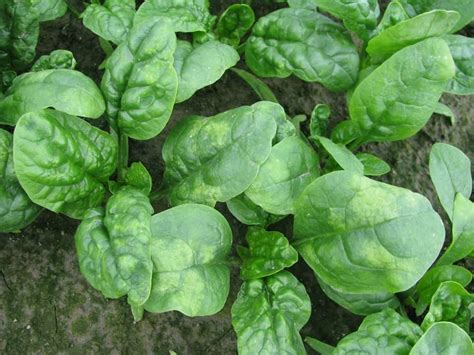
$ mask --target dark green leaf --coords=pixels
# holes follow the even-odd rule
[[[44,55],[39,58],[33,65],[31,69],[32,72],[41,71],[52,69],[75,69],[77,63],[73,55],[73,53],[67,50],[55,50],[48,55]]]
[[[252,26],[255,21],[255,15],[251,7],[245,4],[231,4],[221,16],[217,24],[215,32],[220,40],[235,47],[239,45],[241,39]]]

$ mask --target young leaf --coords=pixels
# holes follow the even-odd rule
[[[42,210],[39,206],[33,203],[21,187],[15,174],[13,163],[13,150],[12,152],[13,139],[12,134],[0,128],[0,233],[14,232],[20,230],[33,222]]]
[[[244,194],[240,194],[226,202],[227,207],[233,216],[243,224],[252,225],[256,225],[260,226],[265,227],[271,224],[275,223],[286,216],[277,216],[270,214],[266,212],[259,206],[254,203]]]
[[[133,306],[142,306],[147,300],[150,295],[151,289],[153,266],[151,255],[151,231],[150,226],[153,209],[147,196],[140,191],[132,187],[127,186],[122,188],[110,198],[107,204],[105,216],[103,222],[109,233],[112,252],[116,259],[117,269],[127,288],[128,298],[128,303]]]
[[[237,74],[241,78],[251,87],[260,99],[260,100],[273,102],[279,104],[278,100],[273,93],[266,83],[247,71],[235,68],[230,69]]]
[[[173,65],[173,55],[176,48],[176,36],[169,25],[165,22],[158,22],[151,27],[145,24],[134,28],[130,33],[126,41],[119,45],[107,61],[106,68],[101,87],[107,101],[107,111],[110,117],[117,121],[118,128],[129,137],[139,140],[146,140],[154,137],[162,131],[169,119],[176,99],[178,84],[178,78]]]
[[[428,354],[433,355],[455,355],[459,354],[470,355],[474,355],[474,349],[473,344],[468,334],[455,324],[450,322],[440,322],[432,325],[418,341],[408,355],[424,355]]]
[[[378,67],[357,86],[350,100],[349,109],[351,118],[364,136],[366,140],[375,141],[391,141],[405,139],[415,134],[424,126],[431,116],[450,79],[454,76],[454,64],[446,42],[438,38],[432,38],[402,49]]]
[[[86,9],[82,14],[83,22],[84,26],[105,40],[110,41],[117,45],[123,42],[132,26],[133,21],[135,14],[135,0],[106,0],[103,5],[96,3],[89,4]]]
[[[364,171],[364,166],[351,151],[344,146],[334,143],[329,139],[324,137],[318,136],[316,139],[323,147],[334,159],[339,165],[342,169],[353,172],[358,174],[363,175]]]
[[[340,122],[335,126],[331,132],[330,138],[332,142],[337,144],[346,145],[354,141],[361,136],[358,125],[352,120],[345,120]]]
[[[269,157],[261,166],[257,175],[245,193],[248,198],[268,212],[277,215],[285,215],[294,213],[294,203],[305,188],[315,179],[319,176],[319,160],[317,155],[313,149],[299,137],[295,136],[290,136],[273,146]]]
[[[289,272],[282,271],[265,279],[252,280],[244,282],[232,307],[232,324],[237,336],[238,353],[242,355],[265,354],[292,354],[299,355],[306,354],[299,332],[308,321],[311,313],[311,306],[310,299],[303,285]]]
[[[197,91],[214,83],[221,78],[225,71],[233,66],[239,61],[240,57],[236,50],[230,46],[217,41],[209,41],[194,47],[188,42],[184,41],[178,41],[176,50],[174,54],[174,66],[179,78],[179,83],[176,101],[178,103],[182,102],[188,99]]]
[[[305,337],[304,341],[311,348],[317,352],[322,355],[332,355],[334,352],[336,348],[320,341],[317,339],[309,337]]]
[[[363,164],[364,175],[369,176],[381,176],[386,174],[390,172],[391,168],[386,162],[374,155],[367,153],[359,153],[355,155],[359,161]]]
[[[310,132],[311,136],[325,136],[327,131],[328,121],[331,114],[331,110],[329,105],[323,104],[317,104],[314,108],[311,114],[310,121]]]
[[[273,275],[286,268],[290,267],[298,261],[298,254],[294,248],[290,246],[288,241],[282,233],[278,232],[268,232],[261,228],[254,227],[248,229],[246,236],[249,248],[240,247],[239,254],[243,261],[240,272],[241,278],[245,280],[258,279]]]
[[[374,34],[377,35],[384,31],[384,30],[410,18],[403,6],[398,0],[391,0],[386,9],[382,18],[377,26]]]
[[[207,206],[191,204],[187,204],[164,211],[153,216],[151,224],[152,234],[151,250],[154,267],[152,291],[150,297],[144,306],[145,310],[152,312],[164,312],[176,310],[190,317],[213,315],[223,308],[229,292],[230,276],[230,269],[226,263],[232,244],[232,233],[229,225],[224,217],[215,210]]]
[[[11,87],[7,90],[5,98],[0,101],[0,111],[4,113],[0,119],[0,123],[11,125],[15,125],[21,116],[26,113],[51,107],[71,115],[93,118],[98,118],[105,112],[105,105],[103,97],[99,89],[92,80],[80,72],[67,69],[53,69],[36,72],[26,73],[16,78]]]
[[[406,290],[414,285],[423,275],[437,258],[443,244],[445,231],[441,219],[432,208],[428,200],[424,197],[411,191],[372,180],[355,173],[344,171],[337,171],[320,177],[307,187],[296,204],[293,245],[317,275],[324,282],[342,292],[353,293],[395,293]]]
[[[221,16],[216,26],[216,30],[215,31],[220,41],[236,47],[240,44],[241,39],[253,25],[255,21],[255,15],[251,7],[245,4],[231,4]]]
[[[55,212],[60,212],[77,219],[82,219],[88,209],[99,206],[103,199],[105,191],[105,184],[116,168],[117,146],[116,141],[108,134],[92,126],[86,122],[74,116],[52,110],[42,110],[23,115],[19,121],[15,130],[13,149],[15,171],[21,185],[33,202]]]
[[[31,69],[32,72],[42,71],[52,69],[75,69],[77,63],[74,57],[73,53],[67,50],[54,50],[48,55],[44,55],[39,58],[33,65]]]
[[[169,198],[172,205],[190,202],[203,203],[213,207],[217,201],[225,202],[245,191],[256,177],[262,164],[266,161],[271,151],[271,144],[276,132],[275,117],[281,116],[285,119],[285,114],[280,105],[267,102],[260,102],[250,106],[245,106],[225,112],[209,118],[193,116],[181,121],[171,132],[164,144],[162,153],[166,166],[164,180],[169,189]]]
[[[456,192],[469,199],[472,192],[471,162],[467,156],[457,148],[448,144],[442,143],[437,143],[433,145],[430,155],[429,164],[430,177],[433,183],[441,204],[452,221]]]
[[[144,165],[140,162],[133,162],[127,170],[124,178],[126,185],[132,186],[136,188],[148,196],[150,194],[152,187],[152,178],[150,174]]]
[[[448,84],[447,92],[458,95],[474,95],[474,38],[466,37],[458,35],[447,35],[442,38],[448,43],[456,68],[455,76]]]
[[[67,10],[67,5],[64,0],[37,0],[35,1],[31,1],[35,10],[38,11],[39,17],[39,21],[42,22],[50,21],[63,16]]]
[[[368,53],[378,61],[382,61],[401,49],[431,37],[436,37],[444,35],[450,32],[459,19],[459,13],[453,11],[435,10],[417,16],[398,23],[393,26],[388,28],[369,41],[366,49]]]
[[[436,114],[445,116],[449,118],[450,120],[451,125],[455,125],[456,122],[456,118],[454,112],[446,105],[440,102],[438,102],[434,110],[435,115]]]
[[[319,82],[330,90],[341,91],[348,89],[356,82],[359,65],[359,58],[357,50],[350,37],[342,27],[328,18],[313,11],[305,9],[285,8],[271,13],[259,19],[253,29],[252,34],[247,41],[245,55],[247,64],[252,71],[259,76],[285,78],[293,74],[303,80],[310,82]]]

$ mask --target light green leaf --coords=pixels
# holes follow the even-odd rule
[[[23,115],[19,121],[15,130],[13,150],[15,171],[21,185],[33,202],[50,210],[63,213],[73,218],[82,219],[87,210],[99,206],[102,202],[105,191],[105,184],[116,168],[117,146],[116,141],[108,134],[92,126],[86,122],[74,116],[52,110],[43,110]]]
[[[243,224],[252,225],[256,225],[260,226],[265,227],[271,224],[275,223],[286,216],[277,216],[270,214],[266,212],[259,206],[254,203],[243,193],[233,198],[226,202],[227,207],[233,216]]]
[[[337,171],[320,177],[307,187],[296,204],[293,245],[304,259],[323,282],[343,292],[368,294],[379,293],[395,293],[409,289],[420,279],[436,259],[443,245],[445,231],[441,220],[425,197],[405,189],[378,182],[348,171]]]
[[[355,155],[363,165],[364,175],[369,176],[381,176],[389,173],[391,169],[389,165],[384,161],[376,156],[368,153],[359,153]]]
[[[229,225],[223,216],[213,209],[204,205],[187,204],[164,211],[153,216],[151,225],[152,231],[152,239],[151,250],[154,267],[152,292],[144,307],[149,312],[164,312],[176,310],[188,316],[205,316],[215,314],[223,308],[229,292],[230,276],[230,269],[226,263],[232,244],[232,233]]]
[[[255,15],[251,7],[245,4],[231,4],[224,12],[217,23],[215,32],[220,41],[236,47],[240,44],[241,39],[253,25],[255,21]]]
[[[232,324],[237,336],[238,353],[242,355],[265,354],[293,354],[297,355],[306,354],[299,332],[308,321],[311,313],[311,305],[309,297],[303,285],[289,272],[284,271],[264,279],[245,281],[232,307]]]
[[[455,76],[448,84],[447,92],[458,95],[474,95],[474,38],[457,35],[447,35],[442,38],[448,43],[456,68]]]
[[[354,141],[360,137],[361,133],[359,132],[359,128],[357,124],[352,120],[344,120],[339,123],[335,126],[331,132],[330,138],[333,143],[339,144],[346,145]]]
[[[317,10],[317,7],[316,0],[287,0],[288,4],[290,8],[302,8],[315,11]]]
[[[337,91],[347,90],[356,82],[359,65],[359,58],[357,50],[350,37],[342,27],[328,18],[313,11],[305,9],[288,8],[275,11],[259,19],[253,29],[252,34],[247,41],[245,55],[247,64],[252,71],[259,76],[285,78],[293,74],[304,81],[313,82],[319,82],[330,90]]]
[[[77,63],[74,57],[73,53],[67,50],[54,50],[48,55],[44,55],[39,58],[33,65],[31,69],[32,72],[42,71],[46,70],[55,69],[75,69]]]
[[[434,110],[435,115],[436,114],[445,116],[449,118],[450,120],[451,125],[455,125],[456,121],[456,117],[453,111],[446,105],[440,102],[438,102]]]
[[[173,129],[165,142],[162,153],[166,166],[164,180],[169,189],[169,198],[172,205],[190,202],[203,203],[213,207],[217,201],[225,202],[242,193],[248,188],[257,175],[261,165],[265,162],[270,154],[272,141],[276,132],[275,117],[280,116],[284,118],[285,114],[281,106],[268,102],[260,102],[250,106],[245,106],[222,113],[212,117],[206,118],[194,116],[184,119]]]
[[[67,3],[63,0],[31,0],[32,3],[35,10],[38,11],[39,17],[39,21],[42,22],[50,21],[63,16],[67,10]]]
[[[328,104],[317,104],[313,109],[310,119],[310,132],[311,136],[324,136],[326,135],[329,118],[331,114],[331,110]]]
[[[144,194],[149,195],[151,191],[152,187],[152,178],[150,174],[144,165],[140,162],[134,162],[126,171],[124,179],[126,184],[134,187],[138,189],[144,193]]]
[[[391,0],[386,9],[383,16],[378,25],[374,34],[377,35],[384,31],[384,30],[410,18],[403,6],[398,0]]]
[[[321,136],[315,137],[315,138],[332,157],[338,164],[342,169],[353,172],[358,174],[363,175],[364,171],[364,166],[350,150],[344,146],[333,142],[329,139]]]

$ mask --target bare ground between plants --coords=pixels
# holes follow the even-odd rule
[[[107,300],[85,282],[79,271],[73,238],[78,222],[65,217],[45,211],[36,222],[19,234],[0,234],[0,352],[10,354],[40,353],[53,354],[59,353],[78,354],[92,353],[131,354],[155,353],[164,354],[174,351],[178,354],[236,354],[236,339],[230,323],[230,309],[241,283],[236,270],[233,270],[231,292],[225,308],[213,317],[188,318],[175,311],[163,314],[146,314],[141,322],[134,324],[126,299]],[[437,210],[441,212],[428,176],[428,154],[433,143],[440,141],[448,142],[460,148],[474,161],[474,97],[457,97],[445,95],[441,100],[452,108],[459,120],[453,127],[446,118],[434,116],[422,132],[408,141],[370,145],[366,149],[380,156],[392,166],[392,170],[383,180],[424,194],[431,200]],[[219,83],[199,92],[189,101],[176,106],[172,119],[164,132],[153,140],[131,143],[131,161],[142,160],[153,175],[155,183],[159,183],[163,170],[161,155],[162,144],[171,128],[180,120],[191,114],[212,115],[238,106],[255,103],[258,99],[246,85],[232,73],[227,73]],[[305,285],[311,298],[313,311],[311,319],[302,332],[303,336],[310,335],[333,344],[344,335],[356,329],[361,319],[340,308],[322,294],[309,268],[301,260],[292,270]],[[95,37],[81,26],[79,21],[68,15],[58,22],[43,26],[38,54],[43,54],[60,47],[73,51],[79,64],[78,69],[99,81],[102,73],[96,70],[103,58],[102,53]],[[305,83],[297,79],[292,78],[284,80],[266,80],[289,114],[309,114],[316,103],[328,103],[332,109],[334,122],[345,118],[347,114],[344,96],[330,93],[319,85]],[[223,206],[219,206],[231,224],[234,234],[234,244],[242,243],[246,228],[229,215]],[[288,219],[275,226],[291,238],[292,223]],[[212,1],[214,13],[220,13],[231,1]],[[264,0],[257,8],[257,13],[271,10]],[[156,211],[164,209],[165,205],[157,204]]]

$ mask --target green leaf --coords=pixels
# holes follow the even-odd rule
[[[467,292],[461,284],[453,281],[447,281],[440,284],[433,296],[431,300],[429,311],[426,315],[421,325],[421,328],[426,331],[429,327],[435,323],[443,321],[448,321],[458,325],[468,333],[470,330],[470,324],[471,316],[470,305],[474,303],[474,295]]]
[[[447,35],[442,38],[448,43],[456,68],[455,76],[448,84],[447,92],[458,95],[474,95],[474,38],[466,37],[458,35]]]
[[[429,166],[430,176],[442,206],[452,221],[453,217],[453,212],[456,195],[458,193],[469,199],[472,192],[471,162],[465,154],[457,148],[451,145],[443,143],[437,143],[433,145],[430,155]]]
[[[32,72],[42,71],[52,69],[75,69],[77,63],[74,57],[73,53],[67,50],[54,50],[48,55],[44,55],[39,58],[33,65],[31,69]]]
[[[307,344],[314,350],[322,355],[332,355],[336,348],[320,341],[317,339],[309,337],[305,337],[304,341]]]
[[[319,160],[317,155],[313,149],[299,137],[295,136],[291,136],[284,139],[273,147],[269,157],[261,166],[257,175],[245,193],[248,198],[268,212],[277,215],[285,215],[294,213],[294,203],[306,187],[319,176]]]
[[[133,28],[126,41],[119,45],[107,61],[106,68],[101,87],[107,101],[107,111],[109,116],[116,121],[118,126],[127,136],[139,140],[146,140],[154,137],[162,131],[170,118],[176,98],[178,86],[178,78],[173,65],[173,55],[176,48],[176,37],[169,24],[157,22],[152,27],[144,24]]]
[[[369,41],[366,50],[374,59],[380,62],[401,49],[414,44],[428,38],[441,36],[449,33],[459,20],[459,13],[453,11],[435,10],[400,22],[386,29]]]
[[[323,104],[317,104],[314,108],[311,114],[310,123],[310,132],[311,136],[325,136],[327,131],[328,121],[331,114],[331,110],[329,105]]]
[[[20,230],[33,222],[42,210],[39,206],[33,203],[21,187],[15,174],[13,163],[13,150],[12,152],[13,139],[12,134],[0,128],[0,233],[14,232]]]
[[[106,298],[119,298],[127,294],[127,285],[120,275],[117,265],[116,257],[112,248],[109,233],[103,222],[105,211],[101,208],[95,208],[86,212],[83,220],[79,226],[74,236],[77,254],[81,273],[92,286],[103,294]]]
[[[14,162],[16,174],[21,185],[33,202],[50,210],[63,213],[73,218],[81,219],[88,209],[99,206],[102,202],[105,191],[105,184],[116,168],[117,146],[116,141],[108,134],[92,126],[86,122],[74,116],[52,110],[43,110],[23,115],[19,121],[15,130],[13,150]]]
[[[308,264],[323,282],[343,292],[352,293],[395,293],[406,290],[411,287],[422,277],[438,256],[444,241],[445,230],[441,220],[425,197],[405,189],[378,182],[348,171],[338,171],[320,177],[307,187],[296,204],[293,245]]]
[[[133,306],[142,306],[147,300],[150,295],[152,280],[152,274],[154,267],[151,254],[151,241],[152,237],[150,224],[153,210],[148,198],[145,194],[135,188],[126,186],[122,188],[110,198],[107,204],[105,217],[103,223],[109,232],[111,249],[116,259],[117,269],[127,288],[128,298],[128,303]]]
[[[237,196],[246,190],[256,177],[262,164],[266,161],[270,154],[272,141],[276,132],[275,117],[280,116],[284,118],[285,114],[281,106],[268,102],[260,102],[250,106],[244,106],[207,118],[195,116],[189,117],[181,121],[171,132],[164,144],[162,153],[166,166],[164,180],[169,189],[169,199],[172,205],[193,202],[214,206],[217,201],[225,202]]]
[[[201,31],[206,32],[211,28],[216,18],[210,15],[208,8],[209,6],[208,0],[146,0],[140,7],[136,14],[134,22],[138,27],[147,22],[157,23],[167,22],[174,32],[197,32]]]
[[[361,136],[359,129],[356,123],[352,120],[345,120],[340,122],[335,126],[331,132],[330,138],[333,143],[339,144],[346,145],[354,141]]]
[[[391,169],[389,164],[388,164],[377,156],[367,153],[359,153],[355,155],[364,166],[364,175],[369,176],[381,176],[389,173]]]
[[[287,0],[288,4],[290,8],[302,8],[315,11],[317,10],[317,1],[315,0]]]
[[[234,72],[249,85],[260,99],[260,100],[273,102],[279,104],[278,100],[275,96],[272,91],[267,84],[252,74],[244,70],[234,68],[230,70]]]
[[[227,69],[231,68],[239,61],[240,57],[236,50],[230,46],[217,41],[209,41],[194,47],[188,42],[184,41],[178,41],[176,50],[174,54],[174,66],[179,78],[179,84],[176,102],[179,103],[187,100],[197,91],[218,81]]]
[[[124,41],[132,25],[135,14],[135,0],[106,0],[103,5],[96,3],[89,4],[81,16],[82,17],[84,26],[102,38],[113,43],[118,45]]]
[[[306,354],[299,332],[308,321],[311,313],[311,306],[310,299],[303,285],[290,273],[285,270],[277,274],[264,279],[252,280],[244,282],[232,307],[232,324],[237,336],[238,353],[242,355],[265,354]]]
[[[358,330],[344,337],[337,345],[334,355],[339,355],[355,353],[379,354],[407,354],[422,335],[422,332],[418,325],[403,317],[390,308],[386,310],[367,316],[363,321]],[[424,355],[432,353],[426,352]]]
[[[455,324],[448,322],[440,322],[432,325],[425,333],[415,345],[410,352],[409,355],[424,355],[428,354],[433,355],[457,355],[461,354],[466,355],[473,355],[474,351],[473,344],[468,334]]]
[[[333,142],[329,139],[321,136],[316,136],[318,137],[314,137],[332,157],[338,164],[342,169],[353,172],[358,174],[363,175],[364,171],[364,166],[350,150],[344,146]]]
[[[447,84],[454,75],[454,64],[446,42],[438,38],[432,38],[402,49],[378,67],[357,86],[350,100],[349,109],[351,118],[365,136],[365,140],[376,141],[391,141],[405,139],[415,134],[422,129],[431,116]]]
[[[229,292],[230,276],[230,269],[226,263],[232,244],[232,233],[229,225],[223,216],[213,209],[204,205],[186,204],[160,213],[153,216],[151,225],[152,233],[152,241],[151,248],[154,267],[152,292],[144,307],[149,312],[164,312],[176,310],[188,316],[205,316],[215,314],[223,308]]]
[[[233,198],[226,202],[227,207],[233,216],[243,224],[252,225],[256,225],[260,226],[265,227],[271,224],[275,223],[286,216],[277,216],[270,214],[266,212],[259,206],[254,203],[243,193]]]
[[[247,32],[251,28],[255,21],[255,16],[254,12],[250,6],[245,4],[231,4],[224,12],[217,23],[215,32],[219,39],[225,43],[236,47],[240,44],[240,40]]]
[[[127,170],[124,179],[126,184],[135,187],[146,195],[149,195],[152,189],[152,178],[150,174],[144,165],[140,162],[133,162]]]
[[[298,254],[294,248],[290,246],[288,241],[282,233],[274,231],[266,231],[262,228],[256,227],[250,227],[246,235],[246,239],[250,248],[241,247],[238,251],[240,256],[243,261],[240,272],[241,278],[245,280],[258,279],[273,275],[286,268],[290,267],[296,263],[298,259]]]
[[[19,76],[14,80],[12,85],[7,91],[4,99],[0,101],[0,109],[2,116],[0,123],[14,126],[23,114],[51,107],[71,115],[93,118],[98,118],[105,112],[105,105],[103,97],[99,89],[93,81],[83,74],[77,71],[65,69],[53,69],[36,72],[27,73]]]
[[[35,10],[38,11],[39,17],[39,21],[42,22],[51,21],[63,16],[67,10],[67,3],[63,0],[33,0],[32,2]]]
[[[450,118],[450,121],[451,125],[455,125],[456,121],[456,118],[454,112],[446,105],[440,102],[438,102],[435,108],[434,113],[440,115],[446,116],[446,117]]]
[[[314,0],[320,9],[328,12],[338,18],[342,19],[346,28],[358,34],[361,39],[366,40],[369,38],[371,31],[375,30],[380,12],[379,6],[377,0],[368,0],[364,1],[356,0]]]
[[[384,30],[410,18],[403,6],[398,0],[391,0],[386,9],[382,18],[377,26],[376,30],[374,34],[377,35],[384,31]]]
[[[359,57],[355,46],[343,27],[328,18],[313,11],[305,9],[285,8],[271,13],[259,19],[253,29],[252,34],[247,41],[245,55],[247,64],[252,71],[259,76],[285,78],[293,74],[304,81],[313,82],[319,82],[330,90],[337,91],[347,90],[356,82],[359,65]]]
[[[448,248],[438,261],[437,264],[440,265],[451,264],[460,260],[470,255],[474,250],[474,203],[459,193],[457,192],[454,205],[452,236],[452,242]]]

